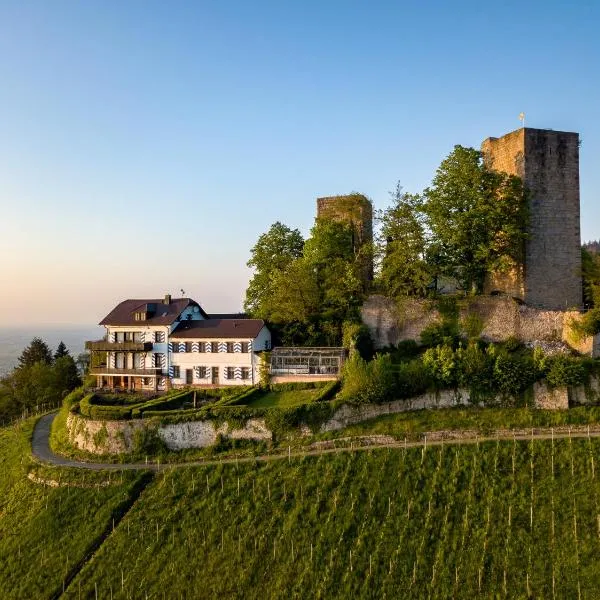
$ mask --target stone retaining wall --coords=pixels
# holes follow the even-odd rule
[[[460,313],[460,321],[469,315],[473,315],[481,319],[482,329],[481,336],[485,341],[496,342],[503,341],[512,336],[523,342],[542,342],[563,341],[581,353],[596,356],[600,348],[600,336],[591,337],[580,340],[574,339],[570,325],[572,321],[580,319],[582,315],[577,311],[541,310],[519,303],[509,297],[489,296],[479,296],[462,302]],[[441,321],[439,312],[432,301],[406,298],[398,304],[386,297],[379,295],[372,295],[366,300],[361,309],[362,320],[369,330],[377,348],[393,345],[405,340],[419,340],[421,333],[426,326]]]
[[[249,419],[243,427],[234,427],[225,422],[218,423],[210,420],[196,421],[161,425],[152,420],[99,421],[76,415],[70,414],[67,421],[70,442],[79,449],[96,454],[116,454],[134,451],[136,431],[146,428],[153,429],[170,450],[210,447],[216,443],[219,436],[230,439],[242,439],[254,441],[271,441],[274,433],[267,427],[264,419]],[[424,394],[411,399],[394,401],[381,404],[355,405],[342,405],[320,428],[320,432],[339,430],[351,425],[385,415],[417,410],[468,406],[470,402],[468,389],[457,389]],[[564,388],[550,389],[543,383],[536,383],[533,389],[534,407],[547,410],[568,409],[569,405],[591,403],[600,398],[600,382],[594,379],[589,386],[570,389]],[[308,427],[302,427],[300,433],[304,436],[313,435]]]

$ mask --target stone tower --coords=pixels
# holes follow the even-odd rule
[[[582,303],[580,219],[579,162],[579,137],[577,133],[527,128],[522,128],[498,138],[488,138],[482,144],[482,151],[487,165],[491,168],[521,177],[530,195],[529,238],[526,242],[524,264],[517,266],[513,273],[492,275],[487,285],[488,291],[502,291],[520,298],[529,305],[539,308],[561,310],[580,307]]]
[[[317,219],[329,219],[351,223],[353,227],[353,245],[356,253],[364,244],[371,244],[373,240],[373,210],[371,202],[363,194],[353,194],[317,198]],[[366,257],[364,271],[365,281],[371,281],[373,277],[373,266],[371,257]]]

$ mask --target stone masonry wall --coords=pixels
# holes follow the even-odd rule
[[[230,427],[228,423],[217,424],[208,420],[162,425],[158,425],[150,420],[114,421],[97,421],[76,415],[69,415],[67,426],[71,443],[79,449],[96,454],[117,454],[133,451],[134,430],[146,427],[156,429],[157,434],[171,450],[209,447],[215,444],[220,435],[227,438],[257,441],[269,441],[273,439],[273,434],[266,425],[264,419],[249,419],[243,427]],[[459,389],[427,393],[410,399],[393,401],[381,404],[343,405],[336,410],[332,417],[320,426],[320,432],[339,430],[351,425],[389,414],[428,409],[447,408],[470,405],[469,390]],[[569,402],[582,404],[596,402],[599,396],[600,382],[594,379],[587,388],[568,388],[550,389],[543,383],[535,384],[533,391],[534,407],[547,410],[568,409]],[[302,426],[300,435],[307,436],[312,435],[309,428]]]
[[[564,310],[580,307],[582,302],[581,275],[579,164],[579,137],[577,133],[527,128],[523,128],[498,138],[489,138],[482,143],[482,151],[487,162],[494,169],[521,177],[530,194],[529,204],[530,208],[529,236],[525,248],[525,263],[521,269],[517,268],[512,279],[490,278],[488,285],[511,294],[524,290],[519,296],[529,305],[545,309]]]
[[[578,311],[563,311],[541,310],[518,303],[511,298],[496,296],[481,296],[470,299],[461,309],[459,318],[463,319],[468,315],[476,315],[482,320],[483,328],[481,337],[487,341],[498,342],[513,336],[524,342],[547,341],[563,341],[583,354],[595,355],[600,349],[598,345],[600,336],[578,340],[574,339],[571,332],[570,322],[582,318]],[[418,341],[422,330],[429,324],[440,321],[440,315],[432,302],[425,300],[406,299],[399,306],[385,296],[373,295],[366,300],[361,310],[362,321],[369,329],[377,349],[390,345],[396,345],[400,341],[412,339]]]

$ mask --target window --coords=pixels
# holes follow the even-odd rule
[[[172,345],[172,353],[178,353],[179,351],[179,343],[177,342],[173,342]]]
[[[234,379],[235,377],[235,371],[234,367],[226,367],[226,378],[229,379]]]
[[[205,379],[207,376],[207,367],[203,366],[199,366],[197,369],[198,377],[200,379]]]
[[[142,384],[145,386],[148,386],[152,383],[151,382],[150,378],[143,378],[142,380]]]
[[[242,367],[241,372],[241,376],[242,380],[248,380],[250,377],[250,373],[249,368],[245,367]]]
[[[202,353],[205,353],[206,351],[206,346],[205,342],[199,342],[198,347],[198,351]]]
[[[247,342],[242,342],[241,345],[241,352],[244,353],[248,353],[249,351],[249,343]]]
[[[226,349],[227,353],[233,353],[234,351],[234,346],[233,342],[227,342],[226,345]]]
[[[173,378],[179,378],[180,376],[180,367],[176,365],[177,366],[173,366]]]
[[[164,332],[159,331],[155,331],[154,334],[154,342],[157,343],[164,343]]]
[[[154,366],[157,368],[162,368],[163,364],[163,354],[159,353],[156,353],[152,356],[154,356]]]
[[[186,342],[185,345],[185,352],[188,353],[192,352],[192,343],[190,342]]]
[[[211,352],[214,353],[218,353],[219,351],[219,346],[218,342],[210,342],[211,346]]]
[[[143,334],[140,332],[134,332],[133,335],[133,341],[137,343],[141,343],[143,341],[142,338]]]

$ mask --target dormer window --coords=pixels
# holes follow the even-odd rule
[[[134,317],[135,321],[145,321],[147,317],[147,313],[144,311],[139,311],[134,313]]]

